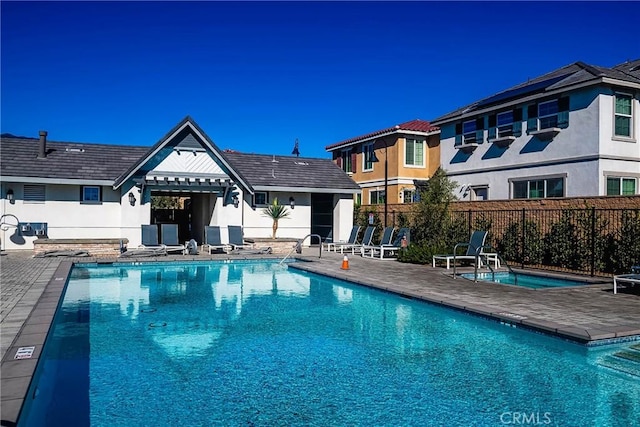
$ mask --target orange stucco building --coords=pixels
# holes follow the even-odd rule
[[[360,185],[362,193],[356,196],[358,204],[384,204],[386,199],[387,204],[409,203],[414,200],[416,187],[415,182],[428,180],[440,165],[440,130],[426,121],[418,119],[326,146],[326,150],[332,154],[332,159]]]

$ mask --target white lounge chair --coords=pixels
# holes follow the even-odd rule
[[[352,245],[357,243],[357,239],[361,226],[355,226],[352,227],[348,241],[335,241],[327,242],[327,246],[326,248],[329,252],[333,249],[336,253],[338,247],[342,245]]]
[[[398,251],[408,246],[410,239],[410,233],[409,228],[400,228],[397,233],[396,237],[392,243],[388,244],[383,244],[379,246],[374,246],[370,247],[369,254],[371,258],[377,257],[379,255],[380,259],[393,259],[397,255]],[[363,250],[362,255],[365,256],[367,251]],[[392,255],[392,257],[385,257],[385,254]]]
[[[384,245],[389,246],[392,244],[393,235],[394,231],[394,227],[385,227],[379,243],[378,245],[373,244],[367,245],[362,245],[360,248],[361,256],[365,256],[366,252],[371,252],[375,249],[379,247]]]
[[[634,273],[632,274],[626,274],[614,276],[613,280],[614,286],[614,294],[617,294],[617,289],[620,284],[628,284],[634,287],[636,284],[640,284],[640,273]]]
[[[483,251],[482,247],[484,246],[487,235],[487,231],[474,231],[472,234],[468,243],[459,243],[455,245],[452,254],[448,254],[434,255],[432,258],[432,266],[436,268],[436,261],[441,260],[446,261],[446,268],[449,269],[451,261],[462,260],[471,260],[475,261],[477,258],[479,263],[482,262],[481,257],[486,255]],[[458,247],[467,247],[467,250],[464,254],[458,255],[457,252]],[[495,261],[497,267],[497,261]]]
[[[358,243],[352,244],[345,244],[339,245],[341,255],[345,249],[351,249],[351,254],[355,254],[356,249],[359,250],[363,246],[367,246],[371,245],[372,238],[376,228],[375,226],[368,226],[365,230],[362,241],[359,245]],[[337,252],[337,246],[336,249]]]

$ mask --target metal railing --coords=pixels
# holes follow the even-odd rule
[[[523,268],[531,267],[575,272],[592,275],[606,275],[629,271],[630,267],[640,262],[640,209],[607,209],[585,208],[583,209],[532,209],[481,211],[455,211],[451,213],[451,222],[462,228],[467,236],[474,230],[484,230],[488,232],[487,240],[491,246],[496,248],[504,259]]]
[[[298,253],[302,253],[302,245],[304,241],[308,238],[312,237],[316,237],[320,240],[319,249],[319,258],[321,258],[322,254],[322,240],[320,235],[311,233],[307,235],[301,239],[297,241],[296,245],[295,245],[289,253],[279,262],[279,265],[283,264],[287,258],[289,258],[291,254],[295,251]]]

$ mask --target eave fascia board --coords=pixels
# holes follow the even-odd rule
[[[101,180],[79,179],[53,178],[28,177],[16,176],[0,176],[0,180],[4,183],[8,182],[17,183],[40,184],[72,185],[84,185],[107,186],[113,186],[115,180]]]
[[[640,83],[635,83],[622,80],[605,77],[602,79],[604,83],[609,84],[617,86],[621,86],[636,89],[640,89]]]
[[[387,136],[396,134],[400,135],[401,134],[410,135],[423,136],[427,137],[432,135],[436,135],[440,133],[440,129],[432,131],[427,132],[419,131],[414,131],[398,129],[393,131],[388,132],[378,135],[359,139],[343,145],[337,146],[334,148],[325,150],[328,152],[331,152],[339,150],[359,144],[383,138]]]
[[[266,192],[281,192],[304,193],[321,193],[325,194],[329,193],[334,194],[357,194],[361,192],[361,189],[337,189],[323,188],[301,187],[267,186],[255,186],[254,189],[255,191]]]
[[[434,121],[433,124],[437,126],[441,126],[445,124],[474,117],[508,107],[526,103],[551,96],[592,86],[596,86],[600,84],[606,84],[625,85],[631,87],[635,87],[633,83],[629,82],[601,77],[602,78],[595,79],[578,84],[566,86],[552,91],[540,93],[521,98],[517,98],[509,102],[494,105],[483,109],[475,110],[469,113],[463,114],[444,120]]]

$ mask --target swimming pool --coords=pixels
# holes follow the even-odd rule
[[[633,425],[640,417],[640,378],[611,368],[628,366],[618,353],[636,351],[631,344],[589,348],[395,295],[280,266],[275,262],[237,262],[226,263],[148,264],[137,266],[75,266],[72,273],[19,422],[20,426],[243,425],[504,425],[527,419],[550,425]]]
[[[478,280],[491,281],[498,283],[514,285],[536,289],[547,288],[572,287],[590,284],[589,282],[574,280],[556,278],[544,276],[522,273],[517,273],[517,283],[515,277],[516,275],[510,272],[497,272],[494,274],[486,272],[482,272],[477,275]],[[465,278],[473,280],[474,278],[474,273],[464,273],[460,275]]]

